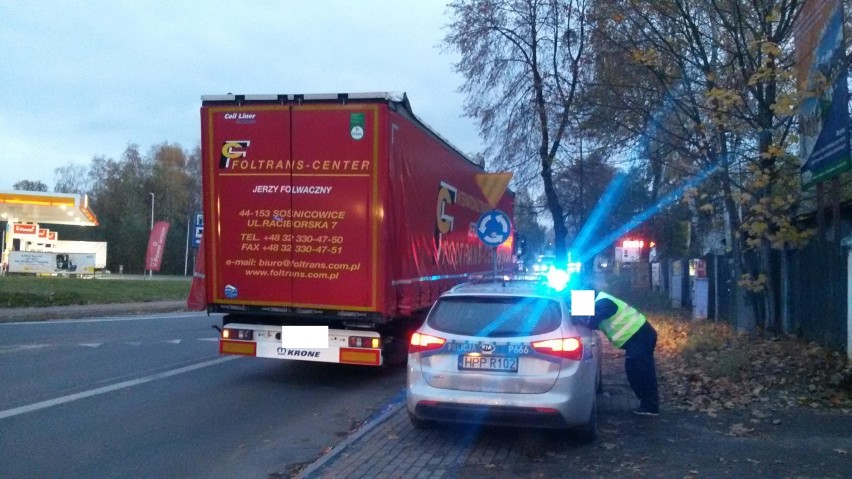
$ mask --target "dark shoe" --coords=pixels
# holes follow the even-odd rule
[[[644,407],[640,407],[638,408],[633,410],[632,412],[637,415],[644,416],[656,416],[658,415],[658,411],[649,409]]]

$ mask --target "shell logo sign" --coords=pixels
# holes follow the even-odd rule
[[[27,235],[36,236],[37,234],[38,226],[35,224],[13,224],[13,234],[18,235]]]

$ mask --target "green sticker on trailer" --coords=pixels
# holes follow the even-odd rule
[[[351,137],[355,140],[360,140],[364,137],[365,119],[365,113],[352,113],[350,116],[350,133]]]

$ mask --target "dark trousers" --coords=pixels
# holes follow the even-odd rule
[[[655,368],[654,352],[657,339],[657,333],[647,321],[622,347],[626,352],[625,363],[625,369],[629,384],[640,401],[640,407],[657,413],[659,409],[659,399],[658,386]]]

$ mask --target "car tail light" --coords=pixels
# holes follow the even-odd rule
[[[532,348],[539,353],[556,356],[563,358],[574,360],[580,360],[583,355],[583,347],[581,339],[576,337],[565,338],[546,340],[532,343]]]
[[[253,330],[247,329],[238,329],[226,328],[222,330],[222,339],[253,340]]]
[[[443,346],[446,341],[445,339],[421,333],[414,333],[411,338],[409,349],[409,353],[414,353],[439,349]]]

